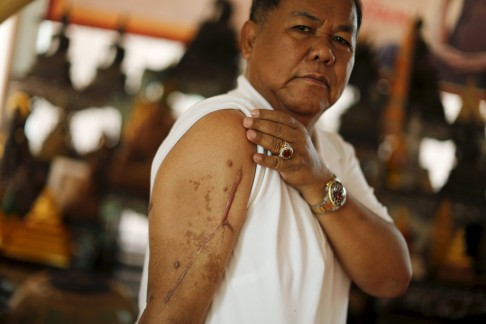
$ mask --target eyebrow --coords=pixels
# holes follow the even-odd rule
[[[315,22],[320,22],[321,20],[319,18],[304,10],[298,10],[294,12],[293,11],[292,16],[301,17],[305,17]]]
[[[304,10],[298,10],[294,12],[293,11],[292,16],[297,17],[304,17],[309,19],[314,22],[319,23],[322,21],[321,19],[308,12]],[[340,31],[350,33],[354,33],[356,32],[356,28],[354,25],[350,24],[346,24],[344,25],[340,25],[336,28]]]
[[[336,28],[340,31],[351,33],[357,32],[356,31],[356,27],[353,25],[340,25]]]

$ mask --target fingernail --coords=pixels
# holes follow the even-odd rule
[[[256,163],[260,163],[262,160],[262,156],[258,154],[254,154],[253,157],[253,161]]]
[[[256,132],[253,130],[248,130],[247,133],[247,138],[250,139],[254,139],[256,136]]]
[[[252,118],[246,117],[245,117],[243,121],[243,125],[246,127],[250,127],[252,124]]]
[[[251,113],[252,116],[255,117],[259,117],[260,115],[260,111],[258,110],[252,110]]]

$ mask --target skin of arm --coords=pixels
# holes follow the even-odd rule
[[[337,211],[317,217],[319,222],[330,242],[337,256],[344,268],[355,284],[365,292],[376,297],[387,298],[397,297],[405,292],[408,287],[411,277],[411,265],[407,246],[401,234],[393,223],[386,222],[352,197],[348,196],[348,200],[344,206]]]
[[[365,292],[376,297],[397,297],[405,292],[411,279],[411,266],[408,249],[405,240],[394,224],[386,222],[360,203],[349,194],[346,204],[337,211],[318,216],[318,220],[343,267],[353,282]],[[276,155],[270,156],[255,153],[253,157],[254,161],[261,165],[278,171],[286,183],[297,189],[308,204],[313,205],[320,203],[324,194],[325,184],[332,178],[333,174],[320,160],[313,143],[310,134],[305,127],[288,114],[279,111],[261,110],[254,110],[253,117],[244,119],[244,125],[247,129],[247,139],[275,153],[277,153],[282,139],[290,142],[294,149],[294,156],[289,160],[283,160]],[[361,176],[357,174],[351,176]]]
[[[203,323],[214,294],[218,287],[246,216],[247,205],[256,166],[250,158],[256,149],[254,145],[245,139],[245,129],[241,126],[244,115],[236,110],[223,110],[209,114],[196,123],[179,141],[169,153],[161,165],[157,174],[151,195],[151,205],[149,213],[149,233],[150,255],[147,302],[147,306],[139,323]]]

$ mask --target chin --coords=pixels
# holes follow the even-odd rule
[[[305,126],[307,127],[310,126],[322,115],[323,111],[322,109],[303,110],[301,109],[285,109],[284,111],[288,113]]]

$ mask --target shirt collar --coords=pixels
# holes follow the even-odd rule
[[[237,88],[230,92],[235,92],[240,94],[250,99],[255,106],[254,108],[263,109],[267,109],[274,110],[270,104],[251,84],[247,78],[243,74],[237,78]]]

